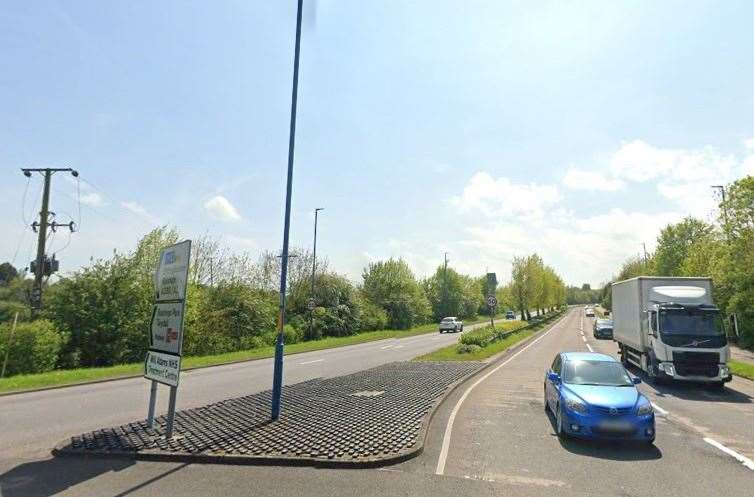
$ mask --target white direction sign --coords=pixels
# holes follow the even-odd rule
[[[150,348],[155,350],[174,354],[181,355],[183,336],[183,326],[184,302],[171,302],[169,303],[156,303],[154,309],[151,325],[151,335]]]
[[[185,296],[189,265],[190,249],[191,244],[190,240],[186,240],[163,250],[155,275],[156,297],[156,301],[177,300],[184,300]]]
[[[180,356],[149,350],[147,354],[145,362],[145,377],[152,380],[174,387],[178,386],[181,358]]]

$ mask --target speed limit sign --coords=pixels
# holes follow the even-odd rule
[[[307,303],[307,306],[308,310],[313,311],[316,307],[316,302],[314,298],[310,298]]]
[[[490,307],[496,307],[498,303],[497,298],[494,296],[491,296],[487,297],[487,305]]]

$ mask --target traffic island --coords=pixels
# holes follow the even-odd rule
[[[226,400],[205,406],[176,412],[173,438],[165,439],[167,419],[163,416],[155,419],[154,429],[144,420],[73,436],[52,450],[55,456],[125,457],[143,460],[177,461],[203,463],[300,465],[340,467],[363,467],[390,464],[416,456],[421,452],[431,415],[452,388],[484,365],[478,362],[448,363],[416,362],[396,362],[341,377],[312,380],[284,387],[282,414],[278,421],[270,421],[271,391]]]

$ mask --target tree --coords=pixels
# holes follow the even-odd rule
[[[659,276],[679,276],[683,273],[681,266],[688,255],[693,244],[700,241],[711,237],[714,229],[712,225],[691,217],[688,217],[678,223],[666,226],[661,232],[658,238],[657,248],[653,257],[654,271]]]
[[[5,263],[0,264],[0,286],[6,286],[13,280],[18,277],[18,271],[13,265],[8,262],[3,262]]]
[[[405,329],[426,322],[431,314],[431,307],[423,291],[406,262],[401,259],[392,259],[371,263],[363,272],[363,293],[371,302],[385,310],[388,316],[390,328]]]
[[[431,306],[434,319],[438,321],[447,316],[457,316],[463,318],[475,318],[482,297],[479,291],[478,282],[469,276],[462,275],[451,268],[444,269],[444,266],[439,266],[434,274],[422,282],[425,294]]]

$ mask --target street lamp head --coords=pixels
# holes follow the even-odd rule
[[[71,170],[71,173],[73,177],[78,177],[79,175],[78,171],[74,170]]]
[[[31,177],[31,172],[27,170],[23,170],[23,174],[27,177]]]
[[[325,209],[323,208],[315,208],[315,212],[321,211]]]

